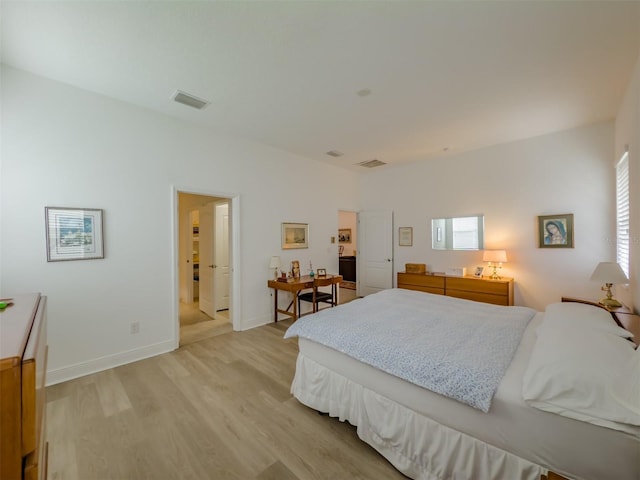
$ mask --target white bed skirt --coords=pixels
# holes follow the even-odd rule
[[[328,369],[299,353],[291,392],[300,402],[314,409],[355,425],[359,438],[373,447],[405,475],[415,480],[500,480],[507,479],[538,480],[547,470],[524,459],[445,426],[407,408]]]

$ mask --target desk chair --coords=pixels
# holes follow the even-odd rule
[[[298,294],[298,312],[301,312],[301,301],[309,302],[313,304],[313,313],[319,311],[318,306],[320,302],[330,304],[333,308],[337,303],[337,283],[335,283],[333,278],[329,277],[316,277],[314,279],[312,291]],[[327,286],[331,286],[331,293],[318,290],[319,287],[325,287]]]

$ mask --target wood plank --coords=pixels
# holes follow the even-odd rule
[[[289,392],[298,350],[297,339],[282,339],[291,319],[244,332],[230,332],[182,347],[172,352],[50,387],[48,398],[49,479],[82,480],[87,478],[150,479],[170,479],[293,480],[346,478],[360,479],[383,478],[391,480],[405,478],[374,450],[359,439],[353,426],[319,414],[299,403]],[[130,408],[105,408],[101,396],[111,385],[127,397]],[[112,405],[125,405],[113,400]]]

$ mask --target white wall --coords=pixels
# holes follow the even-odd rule
[[[613,198],[615,194],[614,171],[611,167],[613,155],[613,124],[610,122],[496,146],[393,169],[381,169],[363,175],[362,184],[362,209],[391,209],[394,213],[394,226],[413,226],[413,247],[398,247],[396,237],[394,248],[394,266],[396,271],[403,271],[405,263],[427,263],[433,271],[455,266],[466,267],[469,271],[482,264],[482,252],[467,252],[435,251],[431,249],[430,220],[434,218],[480,213],[485,215],[485,249],[507,249],[509,260],[501,275],[515,278],[515,303],[543,310],[548,303],[559,301],[561,296],[575,296],[597,300],[601,297],[600,286],[588,280],[598,262],[615,259]],[[575,218],[575,249],[541,249],[537,247],[537,215],[574,213]]]
[[[197,192],[218,192],[240,197],[240,288],[242,304],[239,323],[241,330],[272,321],[272,295],[265,283],[272,273],[268,266],[271,255],[280,254],[285,262],[297,257],[304,266],[311,260],[333,272],[338,270],[337,244],[330,244],[330,237],[336,235],[337,213],[340,208],[356,209],[355,174],[258,144],[225,137],[169,117],[3,66],[2,71],[2,144],[1,201],[2,246],[1,295],[38,291],[49,297],[49,377],[52,383],[174,348],[177,317],[175,282],[173,188]],[[45,253],[44,206],[104,208],[105,260],[47,263]],[[310,223],[310,249],[291,252],[281,251],[281,224],[284,220]],[[140,321],[140,334],[130,335],[130,323]],[[314,191],[332,192],[319,201]]]
[[[630,250],[630,287],[624,287],[616,286],[616,297],[628,305],[634,306],[637,313],[640,301],[640,187],[640,56],[623,100],[617,115],[615,125],[615,162],[621,158],[626,148],[629,148],[630,188],[630,237],[631,241]]]

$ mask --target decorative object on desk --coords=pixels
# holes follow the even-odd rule
[[[318,277],[325,277],[327,276],[326,269],[317,268],[317,273]]]
[[[309,263],[309,275],[310,277],[314,277],[315,274],[313,268],[311,260]]]
[[[606,292],[606,297],[599,301],[600,304],[608,308],[618,308],[622,306],[620,302],[612,297],[611,287],[615,284],[625,284],[629,282],[628,278],[618,263],[614,262],[600,262],[594,271],[591,277],[591,281],[597,281],[606,284],[600,288]]]
[[[426,273],[426,264],[425,264],[406,263],[408,264],[405,264],[405,269],[406,273],[413,273],[422,274]]]
[[[102,209],[86,209],[55,207],[45,207],[46,233],[47,257],[48,262],[71,260],[100,259],[104,258],[104,254]]]
[[[351,243],[351,229],[339,229],[338,235],[339,243]]]
[[[281,261],[279,256],[272,256],[270,260],[269,268],[273,268],[274,270],[274,279],[278,279],[278,271],[281,267]]]
[[[477,266],[474,273],[474,277],[478,278],[482,278],[483,270],[484,272],[484,267],[480,266]]]
[[[413,227],[399,227],[399,237],[398,235],[399,242],[399,246],[412,246],[413,231]]]
[[[294,278],[299,278],[300,276],[300,270],[299,261],[295,260],[291,262],[291,276]]]
[[[445,271],[446,275],[451,276],[463,277],[466,276],[466,267],[450,267]]]
[[[309,225],[305,223],[286,223],[282,223],[282,249],[287,249],[308,248]]]
[[[483,261],[488,262],[488,266],[493,268],[493,272],[490,278],[495,280],[502,278],[498,275],[497,270],[502,268],[502,263],[507,263],[507,256],[505,250],[484,250],[483,257]]]
[[[539,248],[574,248],[573,224],[574,224],[573,214],[560,214],[556,215],[538,216]]]

